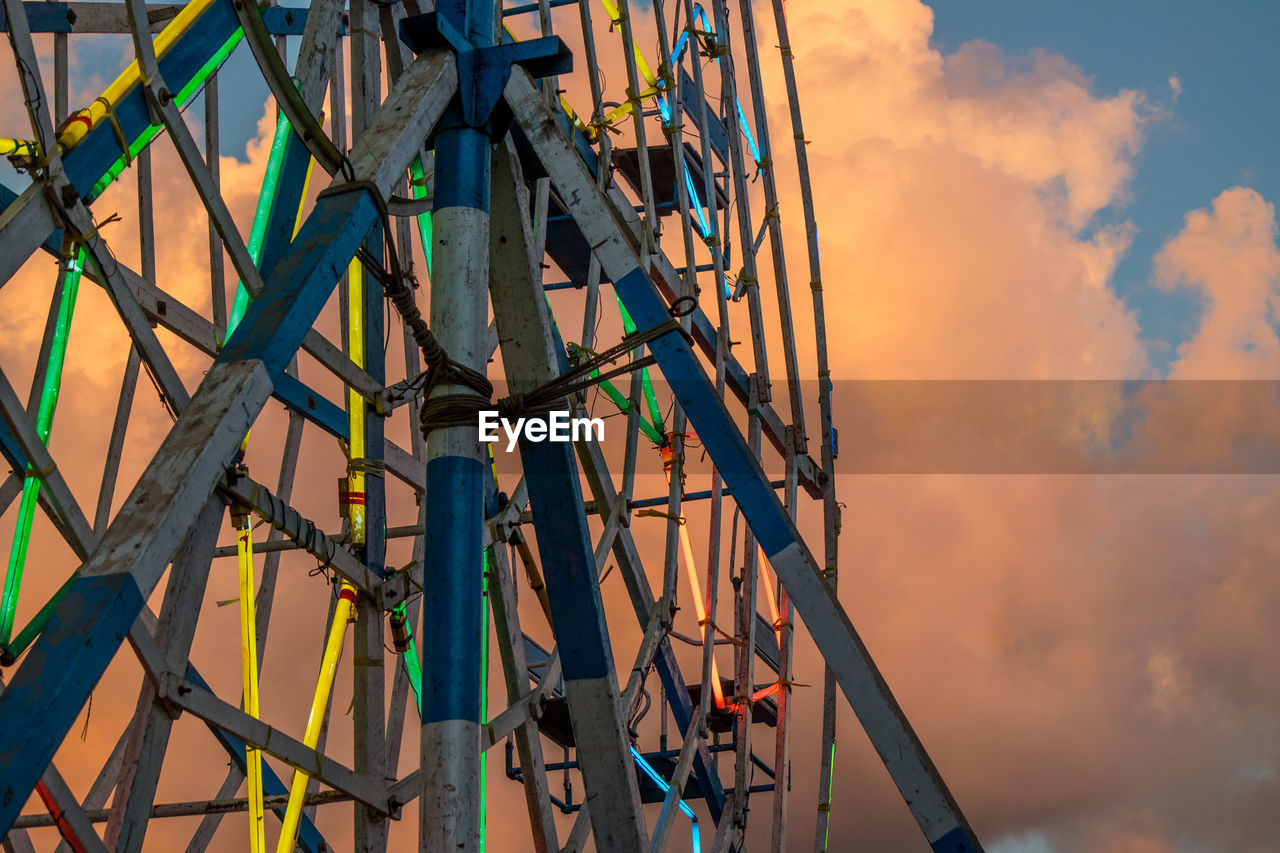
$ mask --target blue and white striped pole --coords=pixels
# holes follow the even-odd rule
[[[420,850],[441,853],[479,852],[481,832],[480,752],[481,701],[480,666],[482,619],[482,526],[485,470],[476,425],[442,427],[429,433],[426,448],[426,516],[423,608]],[[442,121],[434,140],[435,170],[430,325],[439,343],[454,361],[484,374],[487,357],[490,165],[490,139],[484,128],[469,126],[456,102]],[[464,14],[452,17],[455,22],[465,21],[465,37],[478,48],[494,44],[494,3],[483,0],[466,0]],[[465,386],[440,382],[432,391],[432,397],[468,392]]]

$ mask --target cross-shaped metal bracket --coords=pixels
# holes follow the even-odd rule
[[[495,140],[504,137],[512,116],[501,98],[514,64],[522,65],[535,79],[570,73],[572,69],[572,53],[560,38],[553,36],[489,46],[475,44],[466,34],[466,24],[459,18],[460,10],[443,3],[436,11],[403,19],[400,23],[400,39],[416,54],[435,48],[451,48],[457,53],[458,94],[435,130],[461,126],[482,130]]]

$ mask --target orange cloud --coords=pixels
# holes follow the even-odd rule
[[[1182,231],[1167,243],[1155,260],[1155,286],[1165,289],[1186,288],[1203,295],[1204,314],[1195,337],[1180,346],[1171,374],[1176,378],[1233,379],[1273,379],[1280,375],[1280,340],[1272,319],[1280,308],[1280,248],[1276,245],[1277,229],[1275,206],[1252,189],[1237,187],[1221,192],[1210,208],[1188,213]]]
[[[1039,53],[1024,61],[1006,58],[991,44],[973,43],[946,57],[930,45],[932,13],[918,2],[788,5],[816,191],[817,216],[821,230],[828,322],[841,331],[832,358],[836,378],[1114,378],[1146,375],[1148,368],[1135,319],[1107,285],[1116,263],[1128,247],[1131,226],[1089,227],[1098,209],[1121,200],[1149,117],[1142,95],[1129,91],[1107,97],[1093,92],[1081,72],[1061,58]],[[781,100],[771,118],[779,174],[788,182],[794,173]],[[792,189],[783,199],[783,215],[801,247],[799,196]],[[776,60],[768,55],[764,64],[775,99],[783,98]]]
[[[1060,851],[1161,851],[1181,837],[1232,850],[1256,850],[1276,793],[1276,659],[1272,615],[1280,605],[1273,482],[1257,478],[869,477],[844,479],[843,598],[886,675],[981,835],[992,842],[1038,831]],[[1150,371],[1135,319],[1109,286],[1133,227],[1094,227],[1099,210],[1121,203],[1152,114],[1140,93],[1098,94],[1080,70],[1047,53],[1009,59],[989,44],[970,43],[949,56],[931,46],[932,15],[922,3],[788,4],[817,192],[833,367],[836,378],[1106,378],[1146,376]],[[1274,344],[1260,324],[1275,302],[1275,212],[1254,192],[1237,188],[1193,215],[1157,263],[1160,286],[1200,288],[1211,306],[1199,335],[1180,352],[1176,371],[1237,377],[1261,370]],[[73,332],[67,393],[54,430],[54,450],[83,504],[91,507],[126,345],[110,304],[87,283],[83,316]],[[284,565],[265,677],[264,714],[297,736],[317,662],[328,591],[296,556]],[[916,849],[919,834],[847,709],[843,709],[832,838],[876,850]],[[194,307],[208,310],[207,235],[204,214],[167,142],[155,149],[161,285]],[[19,389],[29,376],[48,298],[53,263],[40,257],[0,291],[1,361]],[[798,336],[807,359],[802,223],[776,58],[763,56],[789,247]],[[58,760],[89,779],[131,711],[139,677],[127,650],[99,691],[88,746],[70,739]],[[230,566],[216,563],[194,657],[224,697],[237,691],[234,609],[212,605],[236,594]],[[810,843],[817,761],[817,689],[798,688],[791,846]],[[211,797],[216,780],[189,767],[220,769],[225,761],[198,724],[184,716],[162,787],[166,799]],[[333,442],[308,428],[295,504],[326,526],[334,525],[333,479],[342,468]],[[274,121],[267,112],[243,162],[222,159],[224,195],[247,230]],[[490,754],[494,845],[517,850],[524,840],[519,788],[502,777],[500,748]],[[121,496],[165,431],[166,423],[144,378],[121,481]],[[129,173],[99,207],[126,217],[106,233],[125,261],[137,265]],[[250,459],[259,480],[271,481],[283,422],[274,402],[260,421]],[[41,553],[63,554],[31,587],[23,607],[42,601],[73,563],[39,527]],[[347,667],[335,693],[332,755],[350,762]],[[182,821],[152,827],[155,849],[180,849],[193,826]],[[802,631],[796,681],[820,684],[820,662]],[[321,810],[324,829],[339,847],[349,839],[349,808]],[[1107,401],[1081,403],[1087,435],[1106,431]],[[206,362],[177,344],[172,350],[192,388]],[[242,816],[229,819],[215,847],[242,850]],[[636,637],[625,604],[610,625],[620,649]],[[392,522],[407,523],[412,504],[400,490]],[[401,772],[416,760],[411,712]],[[417,815],[409,808],[396,837],[412,837]],[[805,506],[801,516],[812,543],[821,541]],[[767,32],[771,15],[762,6],[756,20]]]

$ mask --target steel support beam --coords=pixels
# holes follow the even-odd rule
[[[939,853],[972,853],[982,848],[821,572],[722,403],[687,340],[670,333],[651,342],[650,349],[735,498],[753,532],[789,592],[796,609],[802,617],[930,845]],[[649,329],[671,318],[670,309],[642,266],[634,235],[620,227],[615,210],[603,198],[529,76],[517,68],[506,87],[506,101],[579,226],[638,326]]]
[[[396,815],[396,808],[389,800],[387,787],[382,779],[373,780],[349,769],[278,730],[223,701],[203,687],[170,673],[164,682],[160,697],[175,706],[191,713],[335,789],[345,793],[384,816]]]
[[[485,465],[474,425],[438,429],[427,436],[425,498],[427,509],[426,552],[432,555],[436,570],[427,581],[422,603],[423,705],[421,740],[420,849],[437,853],[478,849],[480,842],[480,657],[482,622],[482,524]],[[436,179],[433,221],[434,234],[430,324],[443,348],[454,361],[483,374],[488,355],[486,346],[489,221],[489,138],[482,130],[456,125],[440,133],[435,141]],[[432,390],[435,397],[468,392],[466,386],[441,382]],[[472,9],[479,18],[487,8],[491,44],[493,3],[473,2]]]
[[[105,837],[106,844],[118,853],[136,853],[141,850],[173,722],[168,710],[158,699],[154,684],[148,679],[144,679],[131,725]],[[155,638],[169,669],[177,671],[185,670],[209,574],[212,556],[224,510],[221,498],[210,496],[189,537],[175,556],[161,609]]]
[[[405,74],[352,152],[353,174],[367,184],[320,199],[264,292],[203,380],[201,387],[161,446],[41,636],[14,675],[8,691],[0,699],[0,831],[10,825],[128,631],[169,560],[238,449],[240,441],[271,392],[274,378],[284,372],[346,265],[380,213],[371,191],[387,197],[456,88],[456,69],[447,54],[435,53],[420,57]]]
[[[639,852],[645,848],[646,833],[640,799],[608,633],[573,448],[568,444],[522,440],[520,448],[544,573],[584,785],[592,805],[592,828],[598,850]],[[550,338],[550,319],[539,276],[532,274],[530,245],[532,234],[526,223],[523,182],[514,171],[514,159],[502,148],[494,172],[494,232],[491,246],[494,274],[490,283],[500,338],[506,342],[503,360],[511,393],[525,393],[559,374],[559,359]]]
[[[97,2],[58,2],[54,0],[24,0],[32,33],[77,34],[127,34],[131,32],[127,12],[122,5]],[[263,10],[263,15],[268,31],[273,35],[300,35],[310,17],[308,8],[272,6]],[[163,4],[153,3],[146,6],[151,32],[158,33],[183,9],[183,4]],[[7,28],[6,22],[0,19],[0,32]]]

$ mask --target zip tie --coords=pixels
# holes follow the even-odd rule
[[[70,228],[69,224],[65,226],[64,231],[69,236],[73,243],[80,244],[86,244],[90,241],[98,237],[101,229],[107,225],[115,222],[122,221],[118,213],[113,213],[105,219],[98,223],[86,233],[77,232]]]
[[[746,643],[727,633],[723,630],[708,616],[703,619],[698,621],[698,625],[701,627],[709,625],[715,633],[720,635],[732,644],[740,648],[745,648]]]
[[[651,508],[637,510],[637,516],[656,517],[665,518],[669,520],[674,521],[681,525],[686,524],[686,518],[682,515],[665,512]]]
[[[794,58],[790,45],[779,45],[778,47],[780,51],[781,56],[788,58]]]
[[[616,120],[606,117],[602,117],[592,122],[588,125],[584,125],[593,131],[592,139],[598,138],[599,134],[601,130],[612,133],[616,135],[620,135],[622,131],[615,127]],[[616,112],[611,114],[612,117]]]
[[[817,293],[822,292],[822,284],[820,280],[815,280],[810,282],[811,291]]]
[[[120,148],[127,167],[131,165],[132,161],[127,138],[111,103],[105,97],[101,96],[95,99],[94,103],[100,103],[104,106],[105,117],[110,124],[117,143]]]
[[[353,458],[348,460],[347,469],[348,473],[357,473],[380,478],[385,478],[386,466],[384,461],[362,458]]]

